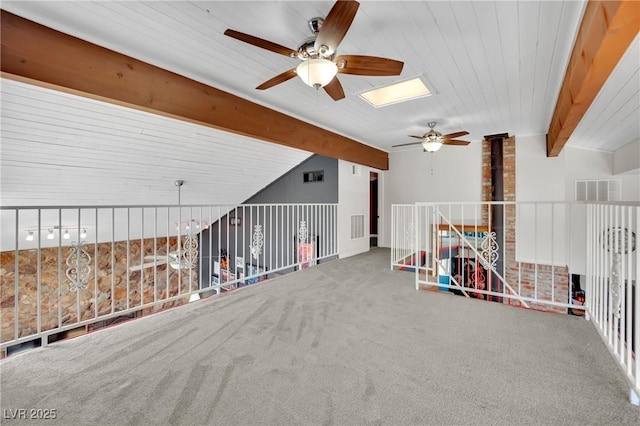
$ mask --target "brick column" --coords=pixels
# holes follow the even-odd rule
[[[504,257],[505,273],[504,277],[507,283],[523,296],[534,297],[534,286],[536,275],[538,280],[538,296],[550,297],[552,276],[555,295],[559,302],[562,298],[557,295],[568,295],[569,283],[568,268],[548,265],[537,265],[529,263],[516,263],[516,209],[514,205],[505,206],[504,215],[504,245],[503,249]],[[514,136],[503,139],[503,193],[505,201],[516,201],[516,140]],[[482,144],[482,201],[490,202],[492,198],[491,163],[491,142],[484,140]],[[555,308],[547,305],[528,303],[533,309],[566,313],[567,308]],[[482,218],[484,223],[490,224],[489,210],[483,210]],[[504,302],[517,306],[521,304],[515,300],[509,299]]]

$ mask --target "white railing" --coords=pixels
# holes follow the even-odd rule
[[[414,227],[416,222],[417,207],[414,205],[392,205],[391,210],[392,223],[396,225],[391,227],[391,269],[409,267],[414,266],[415,260],[414,256],[416,252],[415,239],[415,231]]]
[[[323,260],[338,257],[337,204],[260,204],[229,206],[133,206],[1,207],[2,225],[0,279],[1,348],[10,348],[18,344],[38,342],[43,345],[65,332],[81,328],[96,328],[125,317],[141,315],[185,303],[198,297],[216,294],[315,264]]]
[[[489,203],[422,203],[392,207],[392,268],[407,269],[408,264],[415,265],[416,288],[434,288],[450,291],[469,297],[475,297],[531,308],[580,314],[591,320],[631,383],[630,401],[640,405],[640,364],[636,360],[636,345],[640,336],[640,317],[637,302],[640,298],[640,250],[638,243],[640,208],[639,203],[595,204],[552,202],[493,202]],[[411,245],[402,240],[403,236],[410,235]]]
[[[480,226],[475,219],[473,225],[455,225],[436,208],[436,219],[439,223],[436,228],[437,241],[442,241],[444,234],[449,240],[453,238],[455,245],[450,244],[443,259],[443,251],[437,251],[441,255],[433,257],[439,268],[449,273],[447,288],[458,291],[467,297],[485,298],[489,300],[496,298],[516,299],[523,307],[530,308],[526,301],[530,298],[520,296],[504,278],[505,272],[497,269],[497,263],[500,258],[499,248],[495,232],[491,231],[491,223],[487,226]],[[454,251],[458,258],[455,262],[450,262]],[[494,290],[500,289],[499,293]]]
[[[599,203],[587,205],[587,265],[586,312],[607,346],[621,367],[631,384],[630,400],[636,405],[640,405],[640,365],[637,361],[636,352],[640,334],[640,316],[638,306],[640,298],[640,249],[638,245],[638,236],[640,232],[640,204],[613,204]]]
[[[452,291],[470,297],[476,297],[536,309],[575,313],[583,310],[582,295],[575,286],[572,274],[583,275],[584,262],[576,261],[580,258],[574,251],[584,252],[579,243],[580,238],[584,239],[584,229],[581,235],[573,235],[575,229],[584,226],[585,211],[575,204],[559,202],[488,202],[484,203],[417,203],[413,205],[392,205],[392,251],[391,265],[393,269],[409,269],[416,272],[416,288],[429,287]],[[418,267],[407,268],[409,264]]]

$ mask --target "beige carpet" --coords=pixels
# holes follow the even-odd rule
[[[17,409],[56,409],[56,420],[2,420],[2,424],[128,425],[199,424],[231,425],[462,424],[581,424],[640,424],[640,410],[628,403],[628,388],[623,376],[590,323],[577,317],[529,311],[442,293],[415,291],[412,273],[389,271],[389,250],[378,248],[367,254],[325,264],[88,335],[10,357],[0,363],[2,412],[5,416]]]

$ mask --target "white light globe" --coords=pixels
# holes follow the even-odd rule
[[[338,69],[336,64],[329,60],[320,58],[305,60],[300,64],[298,66],[296,70],[297,75],[308,85],[317,89],[325,86],[331,82],[337,73]]]

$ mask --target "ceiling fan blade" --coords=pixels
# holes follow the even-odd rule
[[[398,147],[414,145],[418,145],[422,143],[423,142],[410,142],[412,143],[408,143],[402,144],[394,145],[391,147]]]
[[[149,268],[162,265],[168,263],[165,261],[154,261],[156,262],[142,263],[144,264],[130,266],[129,271],[133,272],[137,271],[141,271],[143,269]]]
[[[223,33],[228,36],[247,43],[267,50],[287,56],[291,57],[291,56],[295,57],[298,52],[289,48],[283,46],[260,38],[236,31],[234,30],[228,29]]]
[[[166,260],[167,256],[165,255],[148,255],[143,257],[146,260],[154,260],[159,261]]]
[[[260,90],[264,90],[284,82],[296,76],[296,69],[294,68],[286,71],[278,75],[256,87],[256,89]]]
[[[448,145],[465,146],[470,144],[470,142],[468,141],[458,140],[454,140],[448,139],[443,142],[444,145]]]
[[[325,91],[333,100],[337,101],[341,99],[345,98],[345,94],[341,84],[337,78],[338,77],[334,77],[332,81],[328,84],[323,87]]]
[[[324,20],[316,38],[314,45],[316,51],[321,53],[321,46],[326,46],[329,50],[328,54],[334,53],[340,43],[349,29],[359,7],[359,2],[350,0],[346,1],[341,0],[336,2]]]
[[[136,265],[132,266],[129,267],[129,271],[132,272],[140,271],[145,268],[144,264],[140,265]]]
[[[458,132],[451,133],[449,134],[443,135],[444,138],[449,139],[454,139],[461,136],[467,135],[470,133],[466,131],[460,131]]]
[[[340,55],[335,59],[339,73],[370,76],[395,76],[400,74],[403,68],[403,62],[387,58],[359,55]]]
[[[409,137],[417,138],[420,139],[424,139],[424,136],[409,135]]]

